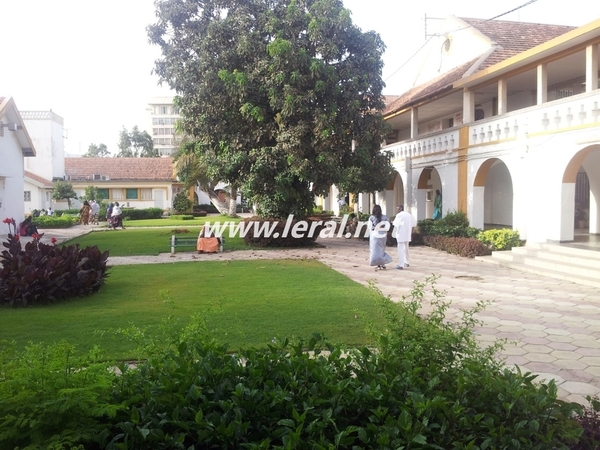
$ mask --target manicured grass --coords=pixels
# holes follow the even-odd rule
[[[223,343],[227,342],[233,347],[266,344],[275,337],[310,337],[315,332],[322,333],[333,341],[351,344],[364,344],[369,340],[364,332],[362,318],[375,318],[374,292],[314,260],[286,260],[282,261],[263,261],[199,262],[168,264],[119,266],[111,267],[106,285],[96,295],[66,303],[34,308],[0,309],[0,340],[15,340],[21,348],[28,342],[52,342],[64,339],[73,344],[81,351],[86,351],[96,344],[107,350],[109,358],[126,359],[135,358],[134,345],[123,337],[114,335],[111,330],[127,327],[131,324],[144,328],[159,326],[169,315],[185,324],[196,313],[207,314],[210,329],[215,329],[217,338]]]
[[[65,244],[78,244],[82,247],[97,245],[101,251],[109,250],[109,256],[155,255],[170,252],[170,242],[171,236],[176,230],[178,236],[187,237],[198,237],[201,227],[190,227],[184,220],[179,227],[132,229],[105,230],[92,232],[65,242]],[[225,245],[225,251],[231,250],[250,249],[240,237],[226,238]],[[195,251],[195,245],[188,247],[177,248],[177,251]]]
[[[239,218],[234,218],[222,215],[209,215],[205,217],[197,217],[187,220],[178,220],[170,218],[135,220],[126,220],[124,223],[125,226],[140,227],[175,227],[186,226],[184,227],[194,226],[201,227],[206,221],[213,223],[217,221],[238,223],[241,219]]]

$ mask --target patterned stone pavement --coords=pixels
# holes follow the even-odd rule
[[[472,307],[479,301],[493,302],[477,317],[485,323],[476,329],[477,335],[482,344],[490,343],[499,338],[510,340],[502,353],[507,365],[518,365],[522,370],[536,373],[544,380],[555,379],[561,398],[586,404],[585,395],[600,395],[600,292],[597,288],[581,285],[443,253],[427,247],[411,247],[411,266],[403,270],[394,270],[395,264],[390,264],[386,271],[376,271],[368,265],[368,242],[354,239],[325,239],[318,241],[324,247],[309,249],[229,251],[223,253],[198,255],[194,252],[133,257],[109,257],[109,265],[157,263],[171,263],[181,261],[193,261],[255,259],[314,258],[337,271],[366,286],[371,282],[394,301],[401,301],[404,296],[408,296],[415,280],[423,281],[428,276],[437,275],[436,287],[446,292],[446,299],[453,300],[447,318],[452,321],[462,309]],[[395,248],[388,248],[388,252],[397,260]],[[61,240],[68,237],[50,233]],[[68,234],[78,233],[75,229]]]

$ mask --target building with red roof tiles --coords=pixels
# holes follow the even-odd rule
[[[171,208],[173,197],[183,189],[183,184],[177,180],[173,172],[172,158],[168,157],[158,158],[136,158],[98,157],[94,158],[82,157],[73,158],[67,157],[65,161],[65,180],[72,183],[74,189],[80,197],[84,198],[86,187],[95,186],[103,199],[113,202],[117,201],[126,207],[144,208],[155,207],[166,209]],[[75,202],[73,207],[78,207],[79,202]],[[66,202],[60,208],[66,208]]]

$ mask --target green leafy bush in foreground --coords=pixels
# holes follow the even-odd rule
[[[80,248],[78,244],[61,246],[50,245],[39,242],[39,236],[22,247],[19,236],[9,235],[6,242],[2,243],[5,248],[0,254],[0,306],[33,306],[52,303],[62,300],[85,296],[98,291],[104,283],[107,276],[107,267],[106,267],[109,251],[101,252],[96,245]]]
[[[97,359],[73,361],[64,357],[71,349],[57,346],[54,352],[32,347],[21,355],[4,349],[0,369],[0,440],[2,447],[61,448],[82,445],[87,449],[179,449],[224,448],[268,449],[272,448],[333,449],[375,448],[382,449],[566,449],[577,441],[582,431],[573,414],[581,411],[580,405],[558,401],[555,383],[537,383],[533,375],[505,369],[494,357],[501,344],[486,348],[478,346],[472,330],[483,304],[464,312],[461,320],[449,323],[444,316],[449,306],[432,278],[416,284],[410,297],[400,306],[383,297],[378,300],[387,324],[384,330],[368,326],[377,342],[375,347],[348,348],[331,343],[317,335],[307,341],[276,340],[266,348],[250,348],[231,355],[226,347],[215,343],[202,320],[195,320],[182,330],[166,326],[159,335],[132,328],[127,333],[143,345],[148,358],[134,367],[119,365],[120,376],[97,363]],[[430,298],[432,313],[419,315],[425,298]]]

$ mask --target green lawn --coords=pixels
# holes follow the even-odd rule
[[[187,220],[180,220],[169,218],[134,220],[125,220],[124,224],[125,226],[142,227],[201,227],[206,221],[213,223],[217,221],[224,222],[232,222],[237,223],[242,219],[238,218],[233,218],[222,215],[210,215],[205,217],[198,217]]]
[[[107,281],[98,294],[82,299],[50,306],[30,308],[0,309],[0,340],[15,340],[21,348],[28,342],[51,342],[63,339],[75,344],[79,350],[84,351],[96,344],[107,350],[110,358],[127,359],[136,357],[133,344],[121,336],[116,336],[110,332],[133,324],[140,327],[155,327],[169,316],[184,323],[195,313],[207,314],[209,326],[214,329],[219,341],[230,343],[232,347],[267,343],[275,337],[310,337],[313,332],[320,332],[332,340],[349,344],[367,343],[362,318],[375,318],[374,292],[314,260],[273,261],[194,262],[171,264],[116,266],[110,269]],[[97,234],[125,235],[130,233],[107,232]]]
[[[197,237],[200,231],[200,226],[191,227],[183,220],[180,226],[159,228],[128,229],[108,230],[95,231],[65,242],[65,244],[78,244],[83,247],[97,245],[101,251],[109,250],[111,256],[153,255],[170,252],[170,242],[171,236],[175,230],[178,236],[189,237]],[[250,247],[245,244],[242,238],[238,237],[230,238],[226,236],[225,250],[234,250],[249,249]],[[178,248],[177,251],[195,251],[195,245],[188,248]],[[138,221],[132,222],[132,226],[137,226]]]

